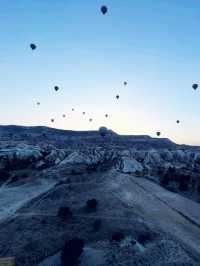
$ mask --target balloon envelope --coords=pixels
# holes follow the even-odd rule
[[[103,15],[107,13],[108,9],[106,6],[102,6],[101,9],[101,11]]]
[[[99,134],[103,137],[105,137],[108,133],[108,129],[105,127],[100,127],[99,130]]]
[[[32,43],[31,42],[30,47],[33,51],[34,50],[36,49],[36,45]]]
[[[198,83],[197,85],[196,83],[192,85],[192,86],[195,91],[198,87]]]

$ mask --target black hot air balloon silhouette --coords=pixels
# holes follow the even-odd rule
[[[31,42],[30,47],[33,51],[34,50],[38,47],[34,44],[32,43]]]
[[[92,122],[92,119],[90,117],[89,122]]]
[[[102,14],[105,15],[107,13],[108,9],[106,6],[102,6],[101,9]]]
[[[126,80],[125,82],[124,80],[124,86],[128,85],[127,84]]]
[[[179,124],[180,122],[180,120],[177,120],[176,123]]]
[[[54,90],[57,91],[59,90],[59,87],[58,86],[54,86]]]
[[[162,132],[158,131],[156,132],[157,136],[160,136],[162,134],[160,133]]]
[[[53,119],[51,119],[52,124],[55,120]]]
[[[195,91],[198,87],[198,84],[194,83],[192,86],[192,87]]]
[[[37,102],[38,107],[40,104],[40,102]]]
[[[105,114],[106,119],[108,116],[108,114]]]
[[[116,99],[119,99],[119,95],[116,95]]]

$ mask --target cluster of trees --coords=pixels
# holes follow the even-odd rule
[[[160,178],[160,184],[165,187],[167,187],[171,184],[170,183],[172,184],[172,181],[175,185],[176,183],[176,188],[180,190],[181,191],[188,191],[190,187],[191,176],[185,173],[181,173],[180,169],[178,172],[175,168],[171,167],[169,167],[169,168],[165,174]]]

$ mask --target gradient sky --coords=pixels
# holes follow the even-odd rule
[[[179,143],[200,144],[200,89],[196,91],[192,90],[192,84],[200,81],[200,0],[67,0],[20,0],[10,1],[2,0],[0,12],[0,124],[43,125],[66,129],[85,130],[95,129],[103,125],[119,133],[126,134],[146,134],[154,136],[156,131],[160,130],[163,137],[167,137]],[[100,12],[101,5],[107,5],[109,11],[104,17]],[[31,42],[37,44],[37,50],[33,51],[28,47]],[[57,84],[61,91],[55,92],[53,88]],[[114,99],[116,94],[121,95],[119,100]],[[51,117],[56,119],[54,125],[50,121]],[[124,81],[128,82],[127,87],[122,86]],[[175,124],[177,119],[181,121],[180,125]],[[41,102],[41,107],[36,105],[37,101]],[[82,111],[86,111],[86,116],[82,116]],[[105,118],[105,113],[109,113],[109,118]],[[90,118],[94,119],[92,123],[88,122]],[[64,112],[68,117],[62,118]],[[75,112],[70,111],[74,108]]]

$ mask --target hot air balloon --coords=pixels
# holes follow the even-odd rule
[[[92,119],[90,117],[89,122],[92,122]]]
[[[40,102],[37,102],[38,107],[40,104]]]
[[[195,91],[198,87],[198,83],[197,85],[196,83],[192,85],[192,87]]]
[[[161,134],[161,132],[159,131],[155,133],[158,135],[156,136],[160,136]]]
[[[176,123],[179,124],[180,122],[180,120],[177,120]]]
[[[108,131],[109,130],[105,127],[100,127],[99,130],[99,134],[103,137],[105,137],[107,135]]]
[[[105,114],[106,119],[108,116],[108,114]]]
[[[74,111],[74,108],[72,108],[72,111]]]
[[[119,95],[116,95],[116,99],[119,99]]]
[[[34,44],[32,43],[31,42],[30,47],[33,51],[34,50],[38,47]]]
[[[107,13],[108,9],[106,6],[102,6],[101,9],[102,14],[105,15]]]
[[[81,113],[84,115],[85,115],[85,112]]]
[[[54,119],[51,119],[52,124],[54,121]]]
[[[58,86],[54,86],[54,90],[57,91],[59,90],[59,87]]]
[[[62,115],[64,119],[66,116],[64,113],[63,115]]]
[[[124,86],[128,85],[127,84],[126,80],[125,82],[124,80]]]

